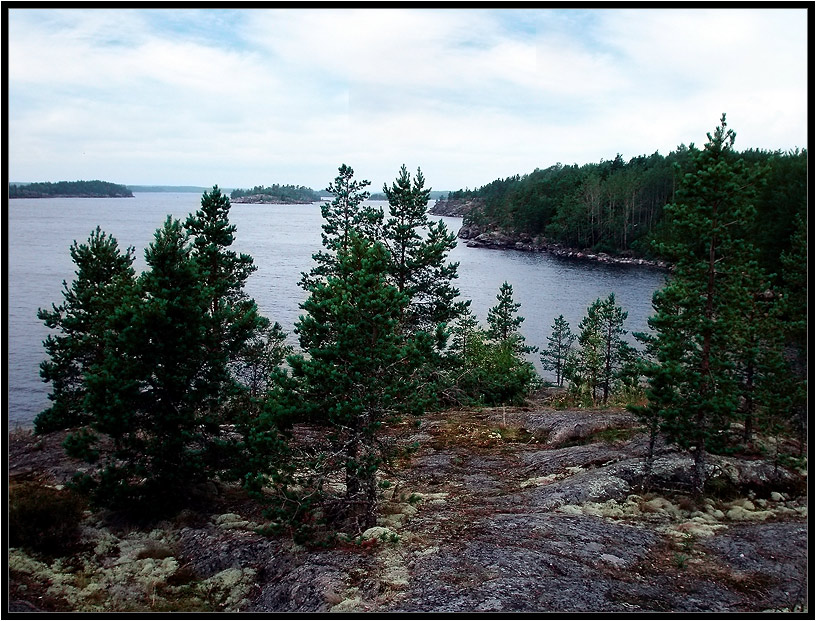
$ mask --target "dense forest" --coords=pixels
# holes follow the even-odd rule
[[[235,189],[230,194],[230,198],[237,201],[249,198],[256,198],[258,202],[297,203],[310,203],[320,201],[321,194],[309,188],[302,186],[272,184],[271,186],[256,186],[251,189]]]
[[[250,256],[231,251],[236,227],[229,222],[230,200],[216,187],[203,195],[200,209],[183,222],[168,217],[145,252],[147,270],[135,274],[133,248],[121,251],[115,239],[98,229],[85,242],[71,245],[77,278],[64,288],[63,301],[37,313],[50,330],[41,375],[51,386],[51,406],[34,421],[36,434],[67,429],[66,453],[97,465],[78,473],[72,487],[97,506],[156,515],[180,510],[199,486],[213,479],[241,484],[264,508],[269,532],[287,532],[302,541],[336,543],[338,531],[355,537],[375,525],[382,470],[410,449],[385,441],[384,430],[430,411],[451,407],[521,404],[544,383],[528,359],[539,347],[526,343],[512,285],[504,282],[482,324],[454,285],[459,265],[448,261],[456,236],[426,214],[429,193],[420,169],[412,176],[403,165],[394,183],[382,187],[388,206],[371,205],[367,186],[344,164],[328,188],[333,200],[322,205],[322,247],[299,283],[307,295],[295,327],[300,349],[290,347],[280,326],[262,315],[243,287],[255,267]],[[709,453],[772,453],[775,464],[802,463],[807,422],[807,228],[800,207],[807,195],[798,181],[805,154],[736,153],[724,116],[702,150],[690,147],[671,156],[569,169],[558,167],[482,187],[491,217],[548,229],[571,218],[568,205],[584,206],[581,227],[565,229],[599,243],[632,244],[638,226],[652,230],[654,250],[675,265],[666,287],[655,294],[649,334],[639,334],[640,351],[623,340],[626,312],[612,295],[591,303],[575,334],[560,316],[540,358],[565,390],[557,397],[578,408],[623,404],[638,416],[651,437],[643,475],[648,480],[658,437],[694,456],[693,492],[704,493]],[[293,448],[293,425],[316,424],[326,446],[309,452]],[[510,211],[508,198],[534,186],[547,217],[536,221],[534,209]],[[759,438],[798,437],[799,455],[786,453]],[[771,273],[760,265],[764,242],[767,250],[780,271]],[[575,201],[559,201],[556,186]],[[779,222],[783,208],[795,216]],[[675,162],[684,174],[667,170]]]
[[[54,183],[48,182],[42,182],[26,184],[9,184],[9,198],[34,198],[57,197],[132,197],[133,195],[130,189],[122,185],[96,180],[90,181],[76,181],[72,182],[62,181]]]
[[[459,190],[448,194],[449,201],[478,199],[480,207],[464,217],[465,221],[513,232],[546,237],[548,241],[571,247],[615,254],[625,251],[656,258],[654,242],[659,242],[667,236],[664,214],[665,206],[673,201],[677,190],[699,150],[692,144],[688,147],[682,145],[664,157],[658,153],[635,157],[626,162],[619,153],[614,159],[594,164],[555,165],[524,175],[495,180],[475,190]],[[762,265],[773,272],[779,272],[779,253],[788,250],[797,215],[806,216],[808,151],[774,152],[750,149],[741,153],[735,152],[728,157],[742,160],[759,172],[757,196],[753,199],[758,215],[749,235],[759,249]]]

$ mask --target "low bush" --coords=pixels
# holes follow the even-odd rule
[[[21,547],[33,551],[48,554],[58,554],[71,551],[78,546],[80,535],[79,525],[85,508],[85,502],[80,496],[70,490],[60,490],[35,482],[27,482],[10,486],[8,520],[9,540],[11,547]]]

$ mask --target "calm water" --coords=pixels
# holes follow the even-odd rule
[[[193,193],[141,193],[130,199],[18,199],[9,201],[8,234],[8,307],[7,330],[9,346],[8,368],[9,426],[29,426],[36,414],[48,406],[49,387],[39,379],[39,362],[45,357],[42,342],[49,330],[35,317],[38,308],[61,302],[62,281],[72,282],[75,270],[68,251],[73,240],[84,241],[97,225],[117,239],[121,248],[135,246],[137,272],[145,267],[143,251],[168,213],[182,219],[199,207],[201,196]],[[522,303],[520,314],[526,318],[521,328],[530,345],[544,346],[554,317],[562,313],[575,331],[589,303],[612,292],[629,315],[625,328],[631,332],[646,330],[646,318],[651,312],[651,294],[664,283],[665,273],[660,270],[565,260],[543,254],[468,248],[460,243],[451,254],[451,260],[460,262],[458,286],[464,299],[471,299],[476,316],[484,323],[488,307],[495,305],[499,286],[506,280],[513,285],[515,301]],[[256,300],[263,314],[285,327],[293,343],[297,343],[291,329],[300,314],[299,306],[306,294],[297,285],[301,273],[311,267],[311,255],[321,247],[320,205],[260,205],[234,204],[229,218],[238,227],[234,249],[252,255],[258,268],[247,282],[246,291]],[[458,218],[443,218],[450,229],[457,231],[462,221]]]

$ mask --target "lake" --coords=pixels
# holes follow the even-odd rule
[[[73,240],[84,242],[97,225],[117,239],[121,248],[136,247],[135,270],[145,269],[144,250],[168,214],[183,219],[199,207],[201,195],[192,193],[135,193],[134,198],[107,198],[15,199],[9,201],[8,221],[7,290],[8,314],[6,327],[8,338],[7,383],[10,427],[30,426],[35,416],[48,405],[49,386],[39,378],[39,363],[45,358],[42,343],[49,331],[36,317],[37,309],[62,302],[62,281],[72,282],[75,268],[68,251]],[[513,287],[515,301],[522,304],[519,314],[526,318],[521,327],[529,345],[544,347],[554,318],[563,313],[574,333],[590,302],[614,292],[619,303],[628,313],[625,330],[646,331],[653,292],[664,285],[666,271],[640,266],[625,266],[559,258],[546,254],[507,250],[468,248],[461,241],[449,257],[460,263],[458,285],[462,298],[472,300],[472,309],[483,324],[489,308],[495,305],[499,288],[506,279]],[[254,298],[263,314],[282,325],[295,345],[292,329],[300,313],[299,305],[307,295],[297,286],[301,273],[311,268],[312,254],[321,248],[321,216],[320,205],[268,205],[234,204],[229,217],[237,227],[234,250],[252,255],[258,269],[248,280],[245,291]],[[453,232],[459,230],[461,218],[442,218]],[[537,354],[531,357],[540,370]]]

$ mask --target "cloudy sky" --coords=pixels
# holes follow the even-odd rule
[[[8,24],[9,179],[13,181],[100,179],[126,184],[219,185],[226,188],[283,183],[325,188],[343,162],[353,167],[357,177],[372,180],[374,191],[394,179],[401,164],[422,168],[429,186],[443,191],[479,185],[557,163],[571,164],[670,151],[682,143],[702,145],[724,111],[737,135],[737,148],[788,149],[807,146],[807,18],[806,9],[567,9],[555,10],[379,9],[226,10],[10,9]]]

